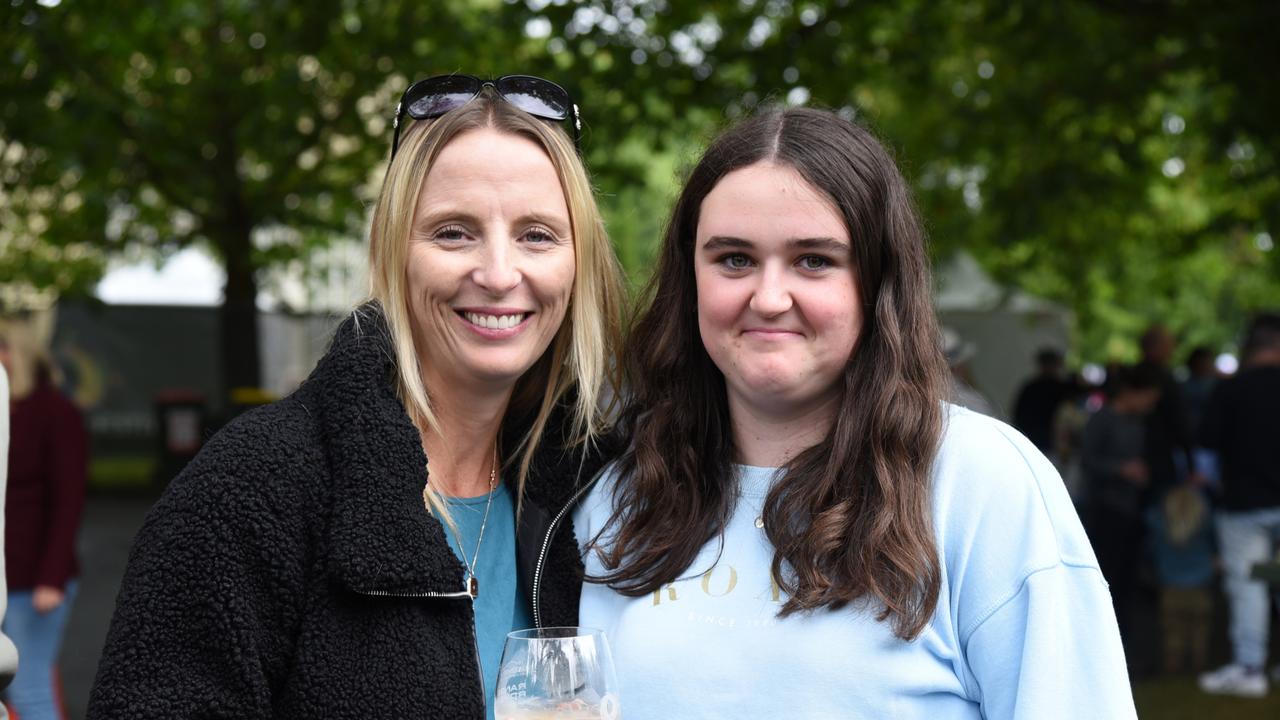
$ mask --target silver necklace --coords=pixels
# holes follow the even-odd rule
[[[489,481],[489,490],[486,501],[484,513],[474,552],[471,559],[467,560],[465,550],[462,545],[460,534],[455,537],[461,555],[467,570],[466,589],[473,601],[478,597],[479,585],[476,575],[476,567],[490,511],[496,484],[497,447],[495,446],[491,467]]]

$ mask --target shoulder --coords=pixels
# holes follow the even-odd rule
[[[69,397],[51,383],[44,383],[38,387],[38,406],[42,409],[38,411],[50,421],[59,425],[71,425],[83,423],[82,415],[79,409]]]
[[[1052,463],[1022,435],[1000,421],[949,405],[946,428],[933,470],[934,519],[945,566],[951,571],[967,572],[978,566],[987,578],[1002,576],[1005,583],[1020,583],[1028,573],[1058,564],[1096,567],[1096,561],[1064,484]]]
[[[621,443],[615,430],[584,441],[571,438],[572,420],[563,410],[563,403],[550,418],[530,464],[527,484],[525,490],[527,497],[548,508],[562,507],[576,496],[581,504],[579,491],[601,475],[602,471],[620,452]]]
[[[1251,396],[1255,393],[1260,392],[1272,394],[1280,387],[1280,367],[1272,366],[1257,366],[1244,369],[1231,377],[1223,380],[1215,385],[1215,391],[1228,396]]]
[[[584,546],[595,538],[606,525],[614,510],[614,493],[619,481],[619,462],[615,460],[604,466],[593,479],[593,485],[580,501],[575,509],[573,517],[576,536]]]
[[[210,439],[196,456],[171,483],[153,511],[153,515],[176,514],[225,522],[266,520],[266,516],[282,516],[298,512],[315,490],[312,486],[323,473],[323,452],[304,398],[296,394],[276,402],[250,411],[233,420]]]
[[[1005,423],[956,405],[946,404],[945,425],[934,466],[934,485],[961,482],[971,489],[985,487],[998,490],[1039,488],[1049,480],[1060,481],[1051,463],[1025,436]]]

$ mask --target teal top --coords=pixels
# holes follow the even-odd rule
[[[487,718],[494,719],[493,700],[500,661],[507,633],[513,630],[529,628],[534,624],[528,603],[518,583],[515,536],[515,505],[512,492],[505,484],[499,484],[493,493],[493,500],[475,568],[480,591],[474,602],[477,643],[486,696]],[[461,536],[461,547],[465,549],[466,560],[459,549],[459,538],[445,525],[446,533],[454,552],[465,565],[476,551],[476,544],[484,518],[488,494],[473,498],[448,498],[449,510]]]

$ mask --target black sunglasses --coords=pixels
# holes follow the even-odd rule
[[[391,157],[397,153],[401,122],[405,113],[417,120],[439,117],[472,101],[487,87],[491,87],[507,102],[535,117],[556,122],[570,119],[575,147],[580,150],[580,120],[578,108],[564,88],[546,79],[525,75],[507,75],[489,81],[468,75],[455,74],[436,76],[415,82],[406,89],[396,109]]]

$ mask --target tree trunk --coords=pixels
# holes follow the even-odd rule
[[[258,322],[256,303],[257,281],[251,257],[250,229],[244,227],[243,232],[232,232],[220,242],[226,271],[226,283],[219,321],[220,335],[220,367],[224,402],[229,408],[231,393],[237,388],[257,388],[261,386]]]

